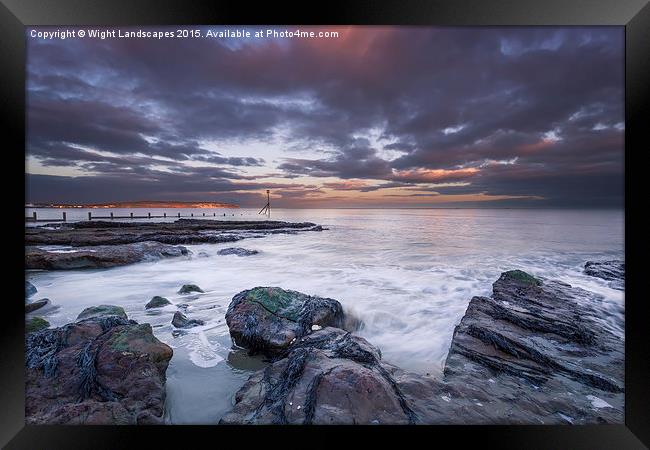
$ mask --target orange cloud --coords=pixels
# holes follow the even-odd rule
[[[324,183],[323,187],[335,190],[357,190],[365,188],[371,186],[371,185],[361,180],[344,180],[346,181]]]
[[[422,183],[431,183],[454,180],[461,180],[475,175],[481,171],[477,168],[449,169],[420,169],[397,171],[393,171],[393,179],[399,181]]]
[[[519,149],[522,153],[527,154],[535,153],[543,150],[554,145],[558,141],[554,139],[544,138],[537,142],[520,146]]]

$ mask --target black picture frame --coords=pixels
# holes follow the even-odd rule
[[[3,346],[0,356],[3,379],[0,403],[0,443],[7,448],[118,448],[139,446],[167,448],[174,444],[188,446],[210,441],[223,446],[223,436],[228,435],[246,443],[254,437],[297,445],[339,445],[338,432],[381,439],[388,432],[406,445],[444,445],[445,441],[458,445],[474,444],[483,447],[514,448],[645,448],[650,445],[649,370],[647,298],[640,295],[643,265],[640,242],[644,232],[643,211],[629,202],[647,203],[639,178],[643,167],[641,159],[650,148],[647,127],[641,117],[650,117],[648,105],[650,80],[650,4],[645,0],[466,0],[430,1],[368,0],[291,3],[267,2],[251,5],[247,2],[229,0],[207,1],[157,0],[0,0],[0,83],[4,155],[8,159],[4,171],[6,218],[2,221],[9,227],[5,290],[7,299],[2,303],[5,315],[1,329]],[[625,356],[625,425],[561,426],[447,426],[327,428],[309,427],[259,427],[237,428],[202,426],[106,427],[24,426],[24,310],[18,299],[23,295],[24,251],[20,237],[24,232],[24,177],[7,181],[24,162],[25,136],[25,26],[36,25],[281,24],[318,24],[346,24],[472,26],[616,25],[626,27],[625,133],[625,252],[627,263],[625,325],[626,329]],[[319,432],[327,439],[306,439],[305,434]]]

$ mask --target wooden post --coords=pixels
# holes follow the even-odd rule
[[[151,214],[149,211],[148,216],[149,220],[151,218]]]
[[[91,221],[92,219],[92,213],[90,212],[88,212],[88,220]]]
[[[212,214],[214,215],[213,216],[217,217],[216,216],[216,212]]]
[[[37,220],[37,214],[34,210],[33,215],[33,219],[35,223]]]
[[[270,216],[270,190],[266,190],[267,196],[267,204],[257,213],[260,214],[266,214],[269,218]]]
[[[67,220],[67,215],[65,211],[63,212],[62,213],[63,217],[63,221],[66,222]]]
[[[181,217],[181,213],[179,211],[178,215],[179,219]]]
[[[193,217],[193,213],[191,213],[191,217]]]
[[[204,218],[205,217],[205,213],[203,213]]]
[[[163,214],[164,218],[166,218],[166,212]]]
[[[112,212],[111,211],[110,216],[111,220],[114,219],[114,213]]]
[[[133,212],[130,213],[130,218],[133,219]]]

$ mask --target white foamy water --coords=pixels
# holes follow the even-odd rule
[[[472,296],[491,294],[491,285],[503,270],[522,269],[534,275],[558,279],[595,293],[611,314],[602,318],[603,324],[622,337],[623,292],[611,289],[605,281],[581,273],[586,260],[623,258],[624,222],[623,211],[428,209],[393,210],[274,210],[272,220],[312,221],[330,229],[322,232],[306,232],[293,235],[276,234],[232,243],[188,246],[193,255],[109,269],[29,273],[29,278],[39,290],[34,299],[46,297],[61,308],[45,316],[55,327],[74,320],[83,307],[99,304],[122,305],[131,319],[151,323],[158,338],[175,348],[168,372],[167,420],[174,423],[215,423],[230,407],[234,393],[262,362],[232,348],[224,315],[232,297],[239,291],[257,286],[276,286],[339,300],[347,310],[361,318],[366,326],[359,333],[381,349],[384,359],[406,369],[435,376],[441,372],[455,326],[459,323]],[[179,304],[187,304],[187,317],[206,320],[206,324],[175,337],[170,321]],[[193,210],[195,217],[210,216],[216,211],[218,220],[229,219],[260,219],[255,210]],[[234,246],[258,250],[259,254],[245,257],[216,255],[218,250]],[[143,305],[156,294],[168,298],[174,305],[148,312]],[[183,283],[196,283],[207,292],[184,296],[176,293]],[[37,210],[39,218],[60,217],[59,210]],[[69,211],[68,220],[88,218],[85,210]],[[151,210],[153,216],[163,211]],[[177,210],[166,210],[169,216]]]

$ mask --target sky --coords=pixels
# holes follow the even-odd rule
[[[245,207],[263,207],[268,188],[274,207],[317,208],[346,207],[439,207],[612,208],[623,207],[624,105],[624,32],[622,27],[492,27],[460,28],[354,26],[350,27],[299,27],[308,31],[337,31],[338,38],[192,38],[186,39],[90,38],[42,39],[27,37],[27,98],[26,189],[28,202],[87,203],[146,200],[210,201],[233,202]],[[200,27],[203,36],[208,30],[223,31],[225,27]]]

